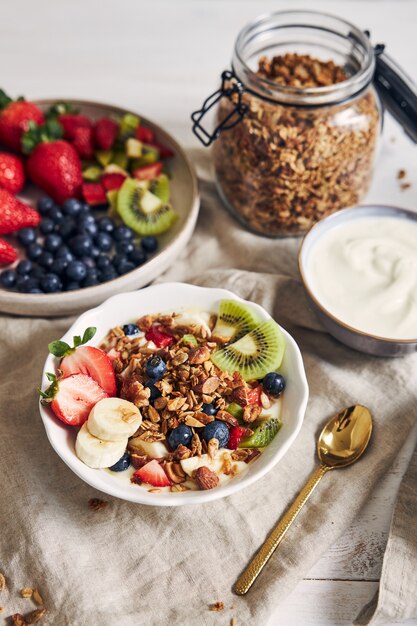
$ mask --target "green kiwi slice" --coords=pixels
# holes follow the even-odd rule
[[[235,342],[215,351],[210,358],[218,368],[232,373],[236,371],[240,372],[244,380],[250,380],[261,379],[269,372],[277,370],[282,361],[285,349],[285,341],[284,337],[275,321],[271,319],[261,323],[248,333]]]
[[[261,321],[251,308],[241,302],[233,300],[221,300],[220,303],[217,321],[212,334],[213,338],[219,340],[224,343],[229,342],[236,341],[255,328]]]
[[[169,203],[170,195],[170,189],[169,180],[165,173],[160,175],[160,176],[153,180],[150,185],[150,191],[156,196],[165,204]]]
[[[277,418],[272,418],[256,427],[252,435],[242,440],[239,444],[239,448],[259,448],[266,447],[275,438],[283,423]]]
[[[127,177],[119,191],[117,198],[117,210],[124,223],[141,236],[150,235],[158,235],[163,233],[171,227],[178,217],[176,213],[169,204],[155,203],[155,210],[151,212],[143,210],[142,203],[146,191],[139,183],[141,182]]]

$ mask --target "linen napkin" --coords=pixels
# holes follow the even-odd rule
[[[6,576],[7,588],[0,592],[0,605],[5,607],[4,615],[32,610],[31,600],[19,598],[19,589],[27,586],[39,589],[48,612],[41,624],[58,626],[225,625],[234,617],[238,626],[264,626],[273,610],[319,558],[348,527],[398,453],[417,418],[413,379],[410,373],[417,367],[417,354],[401,359],[386,360],[360,354],[343,346],[324,332],[307,306],[297,269],[298,239],[268,240],[246,233],[223,209],[215,193],[205,153],[200,162],[202,209],[197,229],[188,247],[163,280],[186,280],[202,285],[224,287],[265,307],[295,338],[303,352],[311,397],[301,432],[281,463],[254,485],[226,499],[203,505],[170,509],[140,506],[101,494],[78,479],[54,453],[48,442],[38,413],[36,392],[48,342],[60,336],[73,320],[0,317],[0,430],[0,571]],[[374,433],[367,453],[356,465],[330,473],[323,479],[248,595],[240,598],[230,592],[233,582],[315,468],[315,441],[324,423],[341,408],[358,402],[368,405],[374,417]],[[108,506],[94,512],[87,506],[90,498],[104,499]],[[209,611],[210,604],[223,601],[224,609],[218,612]],[[196,163],[204,151],[192,155]]]

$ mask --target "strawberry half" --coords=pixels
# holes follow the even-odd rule
[[[150,144],[155,141],[155,135],[153,131],[145,127],[141,126],[140,126],[136,128],[135,133],[135,137],[140,141],[146,144]]]
[[[17,253],[14,247],[9,243],[2,239],[0,239],[0,265],[6,265],[12,263],[17,259]]]
[[[92,207],[96,206],[100,206],[107,205],[108,201],[105,190],[101,183],[83,183],[82,186],[82,195],[85,201]]]
[[[89,160],[93,158],[94,156],[93,131],[92,127],[79,127],[75,130],[73,139],[72,144],[77,152],[81,159]]]
[[[21,99],[14,101],[6,95],[4,91],[0,89],[0,143],[17,152],[21,152],[21,141],[23,133],[28,129],[30,120],[38,124],[43,124],[44,120],[44,116],[42,112],[36,105],[31,102]]]
[[[25,176],[23,164],[20,158],[15,155],[1,152],[0,155],[0,187],[8,191],[13,194],[19,193],[23,188],[25,181]]]
[[[52,383],[48,389],[43,395],[42,402],[50,405],[53,412],[61,421],[72,426],[81,426],[87,419],[91,410],[97,402],[104,398],[108,397],[105,391],[91,378],[84,374],[75,374],[66,378],[60,379],[49,377]]]
[[[109,118],[103,118],[96,121],[94,129],[94,140],[96,147],[100,150],[107,151],[111,149],[118,135],[119,131],[119,124],[113,120]]]
[[[101,177],[100,181],[106,191],[118,190],[124,182],[126,178],[125,174],[117,173],[106,173]]]
[[[227,446],[229,449],[236,450],[240,442],[243,438],[248,428],[239,426],[235,426],[230,429],[229,440]]]
[[[148,341],[152,341],[159,348],[164,348],[169,346],[173,343],[174,339],[170,334],[164,333],[161,329],[162,327],[158,325],[154,325],[146,332],[145,337]]]
[[[0,188],[0,235],[14,232],[22,228],[29,227],[34,227],[38,225],[41,218],[39,213],[31,207],[23,203],[14,196],[9,191]]]
[[[261,397],[262,389],[262,385],[258,385],[258,386],[248,391],[247,396],[248,403],[249,405],[254,404],[252,405],[262,406]]]
[[[108,396],[116,396],[116,382],[111,360],[103,350],[92,346],[82,346],[76,348],[76,350],[62,359],[59,367],[62,371],[65,378],[72,375],[80,373],[88,376],[98,383]]]
[[[157,177],[161,174],[163,167],[162,161],[158,161],[158,162],[140,167],[141,168],[136,168],[133,172],[133,177],[139,180],[148,180],[153,179]]]
[[[155,487],[161,487],[170,486],[171,483],[161,466],[156,459],[154,459],[147,463],[142,467],[134,473],[132,478],[135,483],[135,479],[139,478],[140,481],[151,485]]]
[[[82,128],[92,128],[92,124],[91,120],[87,117],[83,115],[77,114],[63,114],[58,117],[59,124],[60,123],[64,130],[64,138],[70,141],[74,140],[77,129]]]
[[[174,152],[171,149],[164,145],[156,141],[153,141],[148,144],[156,148],[159,150],[160,156],[162,158],[170,158],[174,156]]]

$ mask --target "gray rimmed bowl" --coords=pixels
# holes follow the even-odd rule
[[[363,332],[350,326],[330,313],[321,303],[314,293],[308,280],[308,266],[310,254],[314,246],[323,235],[334,227],[359,219],[373,217],[392,217],[417,221],[417,213],[397,207],[381,205],[363,205],[365,206],[347,208],[337,212],[319,222],[312,227],[303,240],[299,253],[298,260],[301,277],[310,304],[322,324],[331,335],[341,342],[359,351],[377,356],[388,357],[402,356],[417,351],[417,330],[415,339],[389,339]]]

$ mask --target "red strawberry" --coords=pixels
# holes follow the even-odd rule
[[[116,383],[115,376],[110,359],[104,351],[98,348],[90,346],[80,346],[73,353],[63,357],[59,367],[63,372],[64,378],[79,373],[87,375],[97,382],[107,395],[111,396],[115,396],[116,392]]]
[[[45,143],[39,143],[34,149],[27,162],[27,167],[28,173],[33,183],[37,185],[57,202],[61,205],[66,199],[79,196],[82,182],[82,175],[80,158],[72,145],[63,140],[56,140]]]
[[[139,478],[140,481],[151,485],[155,487],[161,487],[170,486],[171,483],[161,466],[156,459],[154,459],[147,463],[133,474],[133,479],[135,482],[135,478]]]
[[[262,385],[258,385],[258,386],[250,390],[247,394],[248,404],[253,404],[255,405],[262,406],[261,397],[262,389]]]
[[[34,104],[28,101],[22,100],[13,101],[0,89],[0,142],[11,149],[20,152],[21,150],[21,139],[24,132],[28,129],[30,120],[39,124],[44,123],[44,116],[41,110]]]
[[[230,429],[228,445],[227,446],[229,449],[236,450],[240,442],[243,438],[246,432],[247,428],[239,426],[235,426]]]
[[[105,190],[101,183],[84,183],[82,186],[82,195],[85,201],[91,206],[99,206],[108,204],[108,202]]]
[[[63,114],[58,117],[59,124],[60,123],[64,130],[64,138],[70,141],[74,141],[76,130],[80,128],[92,128],[92,124],[91,120],[87,117],[83,115],[77,114]]]
[[[117,173],[110,173],[104,174],[101,178],[101,183],[106,191],[117,190],[121,187],[126,178],[125,174]]]
[[[174,152],[171,149],[164,145],[156,141],[153,141],[148,144],[158,149],[160,154],[161,159],[162,158],[169,158],[174,156]]]
[[[91,378],[84,374],[76,374],[60,380],[50,378],[52,383],[48,390],[43,394],[43,403],[51,403],[51,408],[55,415],[65,423],[74,426],[81,426],[87,419],[91,410],[96,403],[102,399],[108,397],[105,391]]]
[[[113,144],[117,137],[119,132],[119,124],[113,120],[109,118],[103,118],[96,121],[94,129],[94,139],[96,147],[100,150],[108,151],[112,148]]]
[[[8,191],[0,188],[0,235],[14,232],[22,228],[29,227],[34,227],[38,225],[41,219],[39,213],[31,207],[25,204],[20,201]]]
[[[143,166],[134,170],[133,173],[133,177],[139,180],[149,180],[157,177],[161,174],[163,166],[162,160],[155,163]]]
[[[162,331],[161,330],[162,326],[154,325],[146,332],[145,337],[148,341],[153,341],[155,345],[159,348],[164,348],[170,346],[174,340],[172,336]]]
[[[15,194],[19,193],[22,189],[25,182],[25,175],[22,161],[16,155],[0,152],[0,187],[7,190],[12,193]]]
[[[147,128],[142,126],[138,126],[135,131],[135,137],[140,141],[149,144],[155,141],[155,135],[153,131]]]
[[[77,127],[74,132],[74,136],[72,144],[81,158],[88,160],[93,158],[94,154],[93,135],[93,131],[92,127]]]
[[[9,264],[15,261],[17,257],[17,253],[14,247],[9,243],[2,239],[0,239],[0,264],[3,265]]]

